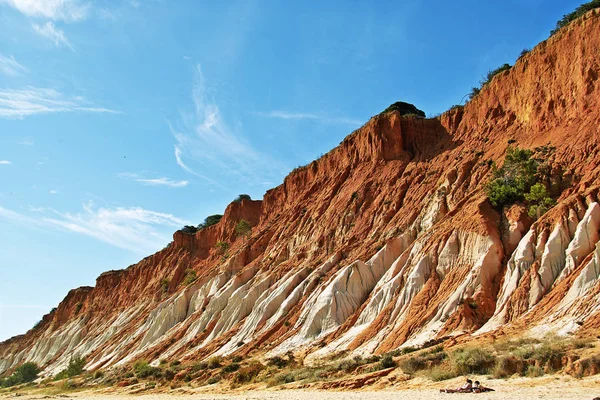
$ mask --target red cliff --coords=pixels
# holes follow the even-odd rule
[[[323,157],[289,174],[281,185],[266,192],[263,201],[244,200],[228,205],[221,222],[192,234],[176,231],[172,245],[124,270],[103,273],[94,287],[74,290],[40,325],[26,334],[0,344],[0,373],[30,359],[44,366],[49,374],[61,370],[73,354],[85,356],[90,369],[119,365],[143,358],[155,361],[162,358],[196,359],[216,354],[272,355],[301,350],[310,361],[333,352],[376,353],[450,336],[468,339],[482,335],[541,330],[565,334],[600,328],[600,259],[600,207],[598,200],[600,169],[600,83],[600,17],[592,11],[532,50],[507,71],[500,73],[468,104],[431,119],[401,115],[396,111],[375,116]],[[565,172],[548,184],[558,203],[535,223],[519,204],[501,211],[491,205],[483,187],[490,177],[493,163],[500,165],[511,142],[549,158],[550,169]],[[244,218],[252,227],[250,235],[237,236],[234,226]]]

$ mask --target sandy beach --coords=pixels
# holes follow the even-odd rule
[[[443,387],[455,387],[458,381],[430,384],[426,385],[422,388],[399,389],[393,388],[376,391],[353,391],[349,392],[296,389],[282,390],[261,390],[219,394],[207,392],[203,389],[182,388],[169,393],[139,394],[118,393],[112,392],[113,389],[98,391],[88,391],[73,393],[53,395],[43,394],[7,393],[0,395],[3,399],[17,397],[21,399],[31,400],[60,398],[104,400],[175,400],[179,399],[216,400],[357,400],[361,399],[386,400],[412,400],[416,399],[431,400],[448,400],[476,398],[483,400],[491,399],[514,400],[531,399],[590,400],[600,395],[600,376],[578,379],[562,376],[555,376],[532,379],[520,378],[508,380],[487,380],[486,384],[497,390],[493,392],[477,394],[452,394],[440,393],[439,389]]]

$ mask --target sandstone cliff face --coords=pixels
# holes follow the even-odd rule
[[[563,334],[600,327],[600,203],[598,196],[600,125],[600,17],[591,12],[536,48],[493,81],[463,109],[452,110],[435,119],[423,119],[394,112],[376,116],[322,158],[290,174],[281,185],[267,192],[262,201],[243,201],[229,205],[220,223],[190,235],[176,231],[172,245],[126,269],[102,274],[94,287],[72,290],[58,308],[27,334],[0,343],[0,373],[30,359],[44,366],[48,375],[63,369],[73,354],[87,357],[89,370],[120,365],[139,359],[200,359],[216,354],[249,354],[261,357],[293,351],[304,352],[307,363],[333,352],[375,353],[455,335],[464,339],[500,333],[554,331]],[[490,174],[490,160],[501,163],[510,139],[527,148],[555,146],[550,165],[565,172],[561,181],[548,182],[558,201],[555,207],[534,224],[519,204],[501,212],[491,207],[482,189]],[[234,227],[243,218],[253,226],[249,237],[236,237]],[[219,240],[232,245],[225,255],[214,246]],[[183,284],[189,269],[198,277],[192,284]]]

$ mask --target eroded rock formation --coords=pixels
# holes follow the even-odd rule
[[[471,337],[515,331],[534,332],[553,330],[561,334],[600,328],[600,202],[598,193],[600,172],[600,84],[600,17],[592,12],[536,47],[509,70],[497,75],[472,102],[430,120],[392,110],[374,117],[320,159],[291,173],[281,185],[267,192],[262,201],[243,200],[229,205],[220,222],[191,235],[176,231],[173,244],[127,269],[102,273],[94,287],[75,289],[33,330],[0,344],[0,373],[30,359],[44,366],[48,374],[59,372],[74,354],[86,357],[88,370],[120,365],[142,358],[157,362],[161,358],[200,359],[216,354],[250,354],[259,357],[295,351],[304,353],[308,362],[333,352],[376,353],[449,336]],[[548,184],[558,203],[535,223],[520,204],[501,211],[489,204],[483,189],[494,161],[501,165],[509,140],[524,148],[555,148],[548,165],[565,173]],[[243,218],[254,227],[248,237],[236,237],[234,226]],[[227,253],[215,247],[219,241],[232,244]],[[190,284],[183,284],[192,269],[198,278]]]

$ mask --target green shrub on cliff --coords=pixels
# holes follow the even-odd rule
[[[234,198],[234,202],[241,202],[243,200],[251,200],[251,196],[247,194],[241,194],[237,196],[235,200]]]
[[[561,20],[557,21],[555,28],[550,33],[551,36],[555,34],[562,28],[570,24],[571,22],[593,9],[600,8],[600,0],[594,0],[587,3],[585,3],[576,8],[575,11],[563,16]]]
[[[480,93],[481,89],[478,87],[472,87],[471,91],[468,96],[469,96],[469,100],[471,100],[476,97]]]
[[[212,357],[208,360],[207,365],[208,369],[214,369],[219,368],[221,367],[223,362],[223,358],[219,356],[213,356],[215,357]]]
[[[163,278],[160,283],[162,292],[165,293],[167,293],[169,289],[170,284],[170,280],[167,278]]]
[[[493,206],[500,207],[512,204],[518,201],[525,201],[529,207],[529,212],[530,216],[537,219],[547,211],[555,202],[550,196],[546,187],[543,183],[539,182],[539,177],[544,176],[546,165],[533,157],[533,151],[512,146],[507,149],[504,163],[501,168],[494,168],[492,180],[486,186],[486,193]]]
[[[515,147],[508,147],[503,167],[494,169],[492,181],[486,186],[486,191],[491,203],[495,206],[502,206],[514,203],[515,201],[522,200],[524,196],[536,182],[535,174],[537,173],[538,162],[532,158],[532,151]]]
[[[181,232],[192,235],[196,233],[198,229],[198,228],[194,226],[186,225],[181,230]]]
[[[379,365],[380,369],[384,369],[396,367],[397,363],[393,360],[392,356],[388,354],[387,354],[382,357],[382,358]]]
[[[216,224],[222,219],[223,215],[219,214],[215,214],[209,216],[205,218],[204,222],[198,225],[198,230],[200,230],[211,226]]]
[[[86,359],[78,356],[74,356],[70,361],[68,367],[59,373],[54,377],[54,380],[58,380],[72,377],[77,376],[84,372],[84,367],[86,363]]]
[[[533,218],[538,219],[551,207],[556,203],[550,196],[545,186],[540,183],[535,183],[531,188],[529,193],[525,194],[526,201],[530,204],[529,209],[529,215]]]
[[[518,57],[518,59],[519,59],[525,56],[530,53],[531,49],[527,48],[526,48],[522,50]]]
[[[227,254],[230,247],[230,244],[226,242],[220,241],[214,246],[216,247],[218,256],[219,255],[224,256]]]
[[[151,376],[158,377],[162,377],[162,370],[157,367],[152,367],[147,361],[143,360],[139,360],[133,365],[133,369],[136,377],[141,379],[142,378],[146,378]]]
[[[426,116],[425,112],[422,111],[412,104],[404,102],[395,102],[385,109],[381,114],[383,114],[394,111],[398,111],[402,115],[413,115],[421,118],[425,118]]]
[[[482,89],[491,82],[494,77],[500,73],[504,71],[508,70],[513,67],[509,64],[506,63],[493,70],[490,70],[484,78],[480,82],[480,87],[473,87],[470,92],[468,96],[470,101],[477,96],[478,96]]]
[[[251,230],[251,226],[249,222],[243,219],[242,219],[236,224],[235,229],[235,231],[237,236],[248,236]]]
[[[197,280],[197,275],[195,270],[191,269],[187,269],[186,272],[185,278],[184,279],[183,284],[187,286],[193,283]]]
[[[481,82],[481,86],[482,88],[486,85],[490,83],[495,76],[511,68],[511,64],[506,63],[493,70],[490,70],[483,80]]]

